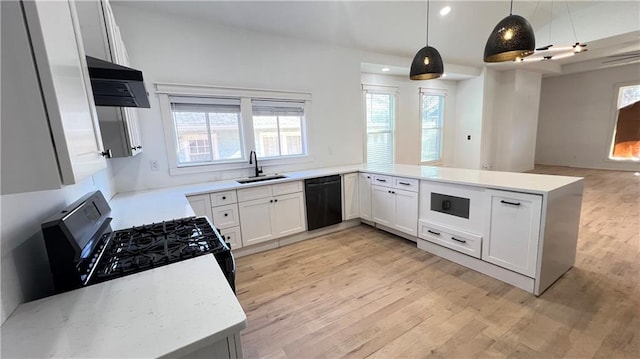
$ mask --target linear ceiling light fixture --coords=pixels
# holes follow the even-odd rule
[[[485,46],[484,55],[484,62],[497,62],[512,61],[518,58],[523,58],[534,53],[535,45],[535,35],[531,24],[523,17],[512,14],[513,0],[511,0],[510,11],[510,15],[501,20],[495,27],[491,33]]]
[[[577,40],[577,36],[567,1],[565,0],[566,9],[573,33],[575,42],[573,45],[555,46],[551,44],[540,48],[536,48],[533,54],[526,58],[517,58],[513,61],[520,62],[528,62],[543,61],[563,59],[587,51],[585,43],[581,43]],[[549,22],[549,44],[551,41],[551,27],[553,20],[553,2],[552,0],[551,9],[551,19]]]
[[[410,80],[427,80],[439,78],[444,73],[444,68],[442,58],[438,51],[434,48],[428,45],[429,12],[429,0],[427,0],[427,11],[426,42],[426,46],[419,50],[416,54],[413,60],[410,71]]]

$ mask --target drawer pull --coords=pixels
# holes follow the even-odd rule
[[[228,213],[224,213],[224,216],[227,217],[228,215]]]
[[[222,200],[226,200],[226,196],[224,196],[223,195]]]
[[[385,181],[387,180],[383,179],[376,178],[376,181],[383,182],[387,182]]]
[[[500,202],[504,204],[507,204],[516,206],[520,206],[522,204],[518,202],[512,202],[501,200]]]
[[[464,240],[458,239],[452,236],[451,239],[462,243],[466,243],[466,240]]]
[[[431,231],[433,230],[428,230],[427,232],[432,234],[437,235],[439,236],[440,234],[439,232]]]
[[[412,184],[405,182],[398,182],[399,184],[404,185],[410,186]]]

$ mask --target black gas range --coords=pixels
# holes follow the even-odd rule
[[[55,291],[58,293],[105,281],[202,255],[211,254],[216,258],[231,287],[235,292],[235,262],[228,243],[224,241],[215,227],[204,217],[189,217],[112,231],[111,226],[110,207],[100,191],[88,194],[42,224],[42,229],[53,278]]]

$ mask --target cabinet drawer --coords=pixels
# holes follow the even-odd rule
[[[473,257],[480,258],[481,254],[481,246],[482,238],[479,236],[432,223],[420,219],[419,224],[419,236],[420,238],[428,241],[468,255]]]
[[[242,243],[240,227],[236,226],[237,227],[232,227],[224,229],[219,231],[224,241],[229,243],[231,245],[231,249],[237,249],[243,247]]]
[[[418,192],[419,188],[419,180],[415,179],[412,179],[395,177],[393,179],[393,187],[397,189],[400,189],[414,192]]]
[[[238,213],[238,208],[236,204],[232,204],[230,205],[220,206],[212,208],[212,212],[213,222],[215,226],[219,229],[223,229],[236,226],[239,226],[240,223]]]
[[[372,184],[387,187],[393,187],[393,185],[394,177],[382,175],[373,175],[373,177]]]
[[[237,189],[237,200],[240,202],[248,201],[258,199],[267,198],[272,196],[272,186],[268,185],[263,185],[265,186],[260,186],[242,189]]]
[[[231,190],[233,191],[229,191],[213,193],[210,195],[211,199],[211,203],[213,207],[230,204],[237,203],[237,199],[236,190]]]
[[[296,181],[292,182],[289,182],[277,184],[272,185],[272,192],[273,196],[275,196],[292,193],[299,192],[303,191],[303,186],[302,181]]]

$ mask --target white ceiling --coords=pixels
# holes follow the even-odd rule
[[[144,9],[213,22],[237,28],[360,49],[367,51],[412,58],[418,50],[425,45],[426,15],[426,2],[422,1],[117,1],[117,3]],[[640,0],[627,1],[514,1],[513,12],[528,19],[536,31],[536,45],[570,45],[578,41],[588,43],[588,52],[547,65],[525,65],[551,73],[566,72],[560,68],[579,61],[591,61],[594,65],[603,66],[601,57],[640,50]],[[486,39],[495,25],[509,13],[509,1],[430,1],[429,44],[439,50],[446,65],[452,64],[476,67],[484,66],[482,59]],[[447,16],[439,16],[439,10],[447,4],[453,9]],[[513,64],[498,64],[507,68]],[[575,37],[571,25],[571,20],[575,28]]]

